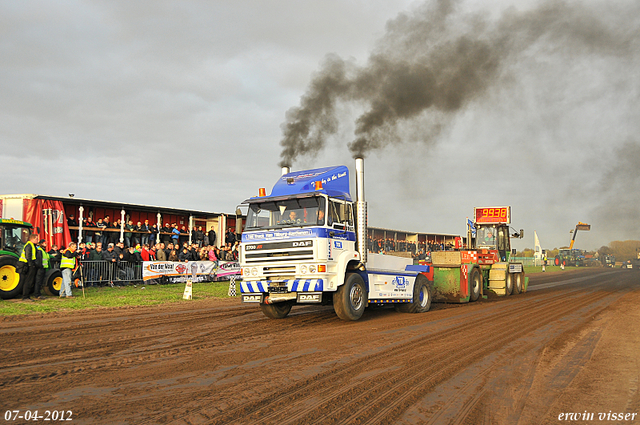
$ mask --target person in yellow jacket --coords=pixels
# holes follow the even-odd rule
[[[73,272],[76,266],[76,260],[77,254],[76,250],[77,246],[75,242],[71,242],[67,248],[67,249],[62,252],[60,267],[62,272],[63,279],[62,286],[60,290],[60,298],[73,298],[71,287]]]
[[[24,246],[18,262],[16,270],[24,280],[23,289],[22,300],[32,302],[33,300],[29,297],[34,284],[37,268],[36,244],[39,238],[38,234],[31,234],[28,241]]]
[[[36,263],[37,269],[35,279],[35,286],[33,290],[33,295],[34,299],[47,299],[41,294],[41,290],[43,286],[45,276],[49,268],[49,255],[46,250],[46,243],[45,239],[41,239],[36,247]]]

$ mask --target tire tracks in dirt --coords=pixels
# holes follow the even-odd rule
[[[399,345],[393,345],[380,352],[356,359],[352,362],[325,372],[285,390],[280,390],[277,395],[222,412],[226,418],[217,418],[204,415],[200,419],[215,423],[383,423],[401,411],[398,407],[414,401],[414,391],[407,391],[407,387],[417,387],[426,390],[425,385],[418,385],[425,380],[430,388],[439,380],[428,376],[445,376],[507,343],[514,337],[510,334],[493,340],[481,340],[470,346],[454,343],[456,349],[471,353],[452,363],[446,358],[439,358],[435,352],[444,348],[430,349],[429,343],[448,340],[456,341],[468,331],[468,324],[457,324],[453,328]],[[510,306],[503,312],[480,318],[475,326],[483,327],[509,317],[518,316],[523,322],[543,315],[547,323],[602,298],[607,294],[593,294],[564,309],[558,309],[579,292],[586,288],[579,288],[546,298],[545,303],[519,303]],[[403,393],[403,404],[397,401],[382,409],[386,414],[379,413],[365,422],[361,419],[383,401],[396,393]],[[521,334],[537,327],[543,322],[531,320],[524,330],[520,322],[509,325],[508,330]],[[395,361],[383,361],[387,358],[407,356],[416,352],[422,352],[421,361],[411,361],[400,365]],[[375,372],[365,380],[348,383],[351,376],[361,373],[370,364],[375,364]],[[332,407],[336,405],[345,406],[338,411]],[[338,387],[327,394],[327,387]],[[388,372],[391,376],[379,376]],[[487,328],[487,332],[491,334],[492,328]],[[362,388],[369,390],[362,394]],[[190,415],[197,413],[191,410]],[[399,369],[404,371],[394,372]]]

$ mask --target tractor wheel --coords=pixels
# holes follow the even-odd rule
[[[10,299],[22,294],[22,289],[24,282],[21,278],[20,274],[17,272],[16,268],[18,264],[18,259],[11,256],[4,256],[0,258],[0,298],[5,299]]]
[[[58,297],[62,286],[62,280],[63,280],[61,272],[59,269],[51,269],[46,272],[44,283],[44,290],[47,295]]]
[[[344,284],[340,286],[334,295],[333,300],[334,310],[340,319],[354,321],[359,319],[364,312],[367,302],[367,292],[363,278],[358,273],[350,273],[346,275]]]
[[[513,274],[513,294],[520,294],[523,290],[523,273],[517,273]]]
[[[511,295],[513,292],[513,274],[510,273],[509,274],[507,270],[505,282],[506,287],[506,291],[505,295]]]
[[[282,319],[286,317],[289,313],[292,307],[292,303],[288,302],[280,302],[282,303],[268,304],[261,303],[260,306],[263,314],[269,318],[274,319]]]
[[[416,278],[413,293],[413,299],[411,303],[404,303],[396,307],[397,311],[407,313],[422,313],[428,311],[431,305],[433,294],[432,286],[426,277],[420,274]]]
[[[474,268],[471,273],[470,278],[470,301],[477,301],[480,296],[482,284],[482,277],[480,271],[476,268]]]
[[[556,256],[554,261],[554,265],[557,266],[561,265],[560,264],[560,258],[557,256]]]

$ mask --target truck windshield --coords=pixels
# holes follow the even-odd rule
[[[477,231],[477,235],[476,242],[477,246],[490,247],[496,247],[496,227],[480,227]]]
[[[325,219],[325,199],[322,197],[314,196],[314,197],[291,199],[279,201],[270,201],[251,203],[247,214],[246,230],[255,230],[271,228],[284,228],[310,226],[324,225]]]

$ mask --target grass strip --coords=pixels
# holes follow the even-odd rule
[[[119,287],[95,287],[85,288],[85,298],[83,298],[81,288],[73,288],[74,297],[68,299],[46,296],[46,299],[32,302],[25,302],[20,299],[0,301],[0,316],[16,315],[97,308],[104,307],[145,306],[179,302],[190,302],[182,299],[185,287],[184,283],[156,285],[139,284]],[[192,288],[193,300],[200,300],[210,298],[228,298],[229,281],[207,282],[194,283]],[[240,293],[239,284],[236,284],[236,293]]]

